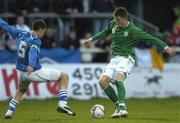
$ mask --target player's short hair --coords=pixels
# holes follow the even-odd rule
[[[120,16],[122,18],[128,18],[128,12],[126,8],[124,7],[119,7],[115,9],[113,14],[115,17]]]
[[[32,24],[32,29],[36,31],[40,29],[46,29],[46,25],[45,21],[41,19],[39,19],[35,20]]]

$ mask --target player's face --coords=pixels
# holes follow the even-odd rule
[[[118,17],[114,17],[115,20],[117,25],[119,26],[117,27],[123,27],[124,26],[124,22],[127,20],[125,18],[121,18],[119,15]]]
[[[39,29],[38,32],[38,37],[41,38],[44,36],[46,29]]]

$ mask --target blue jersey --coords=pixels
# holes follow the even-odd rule
[[[40,69],[41,67],[40,62],[39,64],[39,59],[40,49],[41,41],[36,35],[32,35],[31,33],[21,30],[15,28],[9,25],[4,21],[0,18],[0,27],[2,28],[9,33],[16,42],[17,53],[16,54],[17,57],[16,62],[16,67],[18,70],[26,72],[26,70],[27,66],[31,66],[34,70],[35,71]]]

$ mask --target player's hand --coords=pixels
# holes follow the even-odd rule
[[[173,56],[176,52],[174,48],[168,47],[165,49],[165,52],[169,54],[171,56]]]
[[[26,69],[26,71],[30,74],[33,72],[33,68],[30,66],[29,65]]]
[[[85,40],[84,40],[80,43],[86,47],[90,47],[92,42],[92,39],[90,38]]]

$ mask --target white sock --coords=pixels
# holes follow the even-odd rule
[[[8,109],[5,115],[12,116],[13,113],[14,112]]]
[[[67,105],[67,101],[59,101],[58,104],[59,107],[63,107]]]
[[[67,89],[61,89],[63,90],[59,90],[58,94],[59,98],[58,106],[61,107],[63,107],[67,105],[67,97],[68,99]]]
[[[8,111],[7,109],[6,115],[12,116],[13,112],[18,105],[18,102],[16,100],[12,99],[11,100],[9,104]]]
[[[125,103],[119,103],[119,106],[121,106],[125,107]]]

